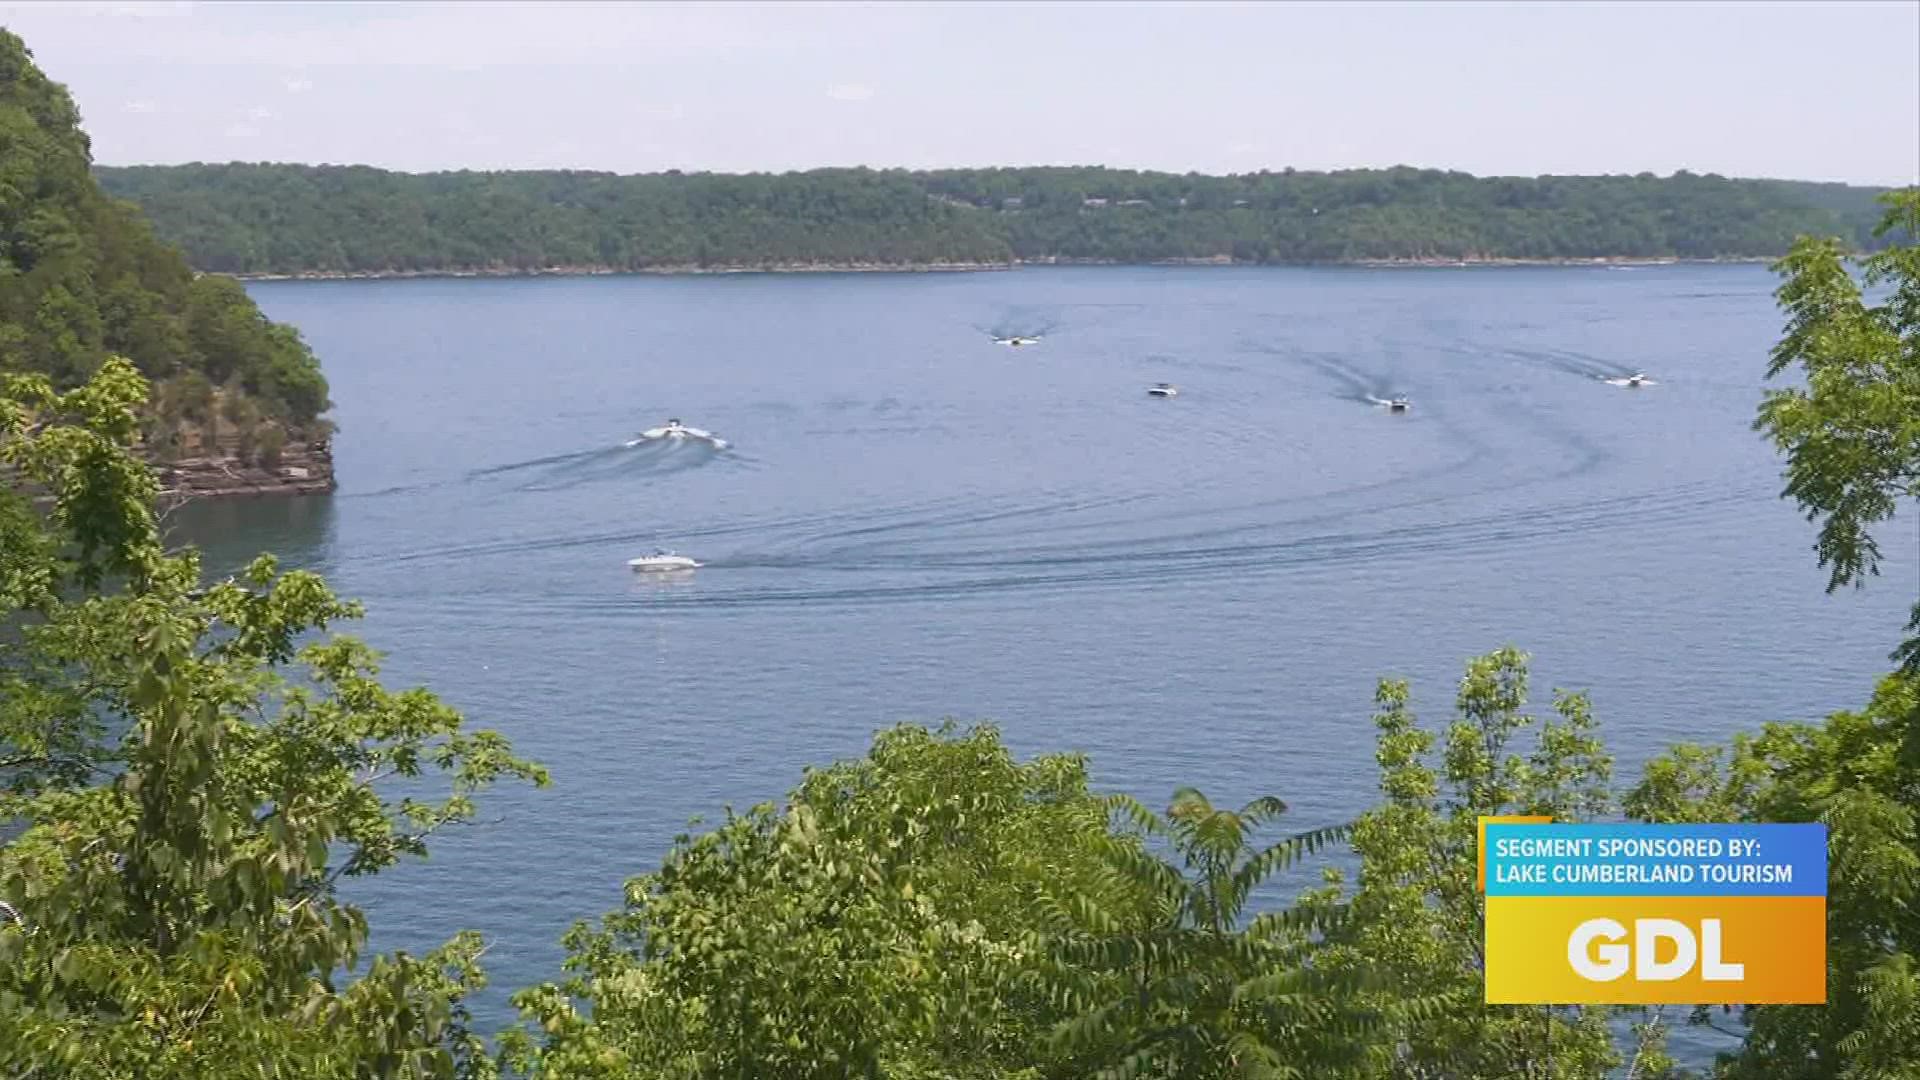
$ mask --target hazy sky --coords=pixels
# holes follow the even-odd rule
[[[1920,0],[1859,3],[1177,4],[524,4],[470,4],[0,3],[0,22],[24,37],[45,69],[74,92],[101,163],[267,160],[372,164],[397,169],[565,167],[635,172],[670,168],[736,171],[851,165],[1097,164],[1211,172],[1413,164],[1503,174],[1674,171],[1895,183],[1920,179]]]

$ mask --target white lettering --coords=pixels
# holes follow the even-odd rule
[[[1701,927],[1702,962],[1702,978],[1706,981],[1725,981],[1736,982],[1744,980],[1744,963],[1726,963],[1721,958],[1722,939],[1720,919],[1703,919]]]
[[[1589,950],[1596,938],[1617,943],[1627,936],[1626,927],[1611,919],[1602,918],[1585,921],[1576,928],[1569,939],[1567,949],[1568,960],[1574,971],[1582,977],[1594,982],[1610,982],[1626,974],[1630,965],[1630,953],[1627,945],[1610,943]]]
[[[1635,929],[1636,979],[1643,981],[1671,981],[1679,979],[1692,969],[1697,957],[1697,950],[1694,935],[1685,924],[1669,919],[1636,919]],[[1657,944],[1662,938],[1674,941],[1677,954],[1671,959],[1664,962],[1657,960]]]

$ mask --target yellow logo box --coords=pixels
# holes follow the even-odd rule
[[[1486,899],[1486,1003],[1495,1004],[1810,1004],[1826,1002],[1824,896],[1713,896],[1671,897],[1491,896]]]

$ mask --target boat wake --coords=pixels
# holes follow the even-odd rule
[[[1505,358],[1531,366],[1542,366],[1568,374],[1601,380],[1626,379],[1636,374],[1635,370],[1611,361],[1583,354],[1557,350],[1509,350],[1503,354]]]
[[[1249,341],[1244,346],[1252,351],[1276,356],[1308,366],[1336,386],[1335,396],[1341,399],[1364,404],[1385,406],[1400,397],[1396,392],[1387,388],[1387,380],[1379,375],[1361,370],[1337,355],[1319,352],[1286,350]]]
[[[823,604],[859,606],[969,599],[1011,592],[1054,593],[1163,586],[1168,582],[1245,581],[1249,575],[1353,571],[1357,566],[1403,563],[1412,557],[1483,557],[1487,552],[1559,542],[1579,535],[1628,530],[1640,535],[1688,532],[1726,506],[1752,500],[1761,489],[1758,485],[1703,483],[1666,490],[1629,493],[1544,507],[1506,508],[1440,521],[1321,523],[1321,528],[1301,531],[1278,524],[1254,525],[1236,538],[1164,535],[1094,546],[1065,537],[1053,544],[1014,544],[974,536],[971,544],[936,551],[890,543],[863,548],[837,545],[776,555],[742,552],[723,559],[731,574],[724,589],[651,596],[651,601],[702,611],[812,607]],[[449,601],[478,608],[537,606],[591,616],[619,617],[632,596],[526,594],[507,591],[465,593]],[[1144,562],[1155,569],[1146,579],[1137,570]]]
[[[592,450],[579,451],[547,456],[473,470],[467,474],[469,479],[479,479],[547,468],[558,468],[572,463],[585,461],[609,453],[606,447]]]
[[[999,345],[1011,347],[1031,346],[1068,329],[1080,330],[1114,321],[1147,310],[1148,305],[1122,302],[1070,302],[1050,305],[1018,305],[1001,309],[991,322],[971,322],[972,327]]]
[[[510,481],[516,491],[560,490],[591,483],[640,476],[657,477],[703,466],[715,459],[726,444],[693,439],[664,439],[653,440],[637,439],[615,446],[548,456],[475,470],[466,474],[469,482]]]
[[[977,514],[961,510],[974,502],[960,498],[943,498],[878,508],[848,508],[796,515],[733,518],[703,525],[693,524],[675,528],[674,535],[685,541],[782,534],[835,536],[842,530],[870,527],[885,521],[947,520],[931,515],[956,515],[952,520],[974,520]],[[624,546],[656,538],[657,528],[650,526],[642,528],[625,527],[597,532],[567,531],[563,533],[513,537],[456,545],[442,545],[415,551],[377,556],[372,560],[398,563],[455,558],[472,559],[604,546]]]
[[[1057,314],[1039,308],[1017,307],[1005,310],[990,325],[974,323],[975,329],[989,337],[995,343],[1005,346],[1018,347],[1036,344],[1059,328],[1060,323]]]

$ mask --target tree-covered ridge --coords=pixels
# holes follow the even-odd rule
[[[165,236],[182,247],[198,269],[227,273],[360,272],[587,267],[630,269],[731,265],[1001,263],[1011,258],[1007,243],[978,212],[928,199],[918,184],[903,175],[857,170],[827,171],[794,177],[669,175],[631,178],[577,172],[400,174],[366,167],[234,164],[96,170],[107,190],[141,204]]]
[[[1018,256],[1133,260],[1232,256],[1235,260],[1273,263],[1392,259],[1712,258],[1774,256],[1785,252],[1799,234],[1838,234],[1866,244],[1879,217],[1874,189],[1693,175],[1478,177],[1459,172],[1400,167],[1325,173],[1289,170],[1223,177],[1087,168],[956,170],[926,175],[933,195],[1000,209]]]
[[[145,434],[163,452],[196,442],[272,443],[309,433],[330,403],[318,363],[293,329],[268,322],[238,285],[225,277],[198,277],[177,251],[156,238],[137,206],[108,197],[90,174],[90,145],[68,92],[41,73],[19,37],[0,29],[0,372],[40,372],[62,388],[79,385],[111,355],[128,356],[156,387]]]
[[[359,166],[232,163],[96,169],[106,189],[138,203],[200,269],[228,273],[367,273],[602,268],[620,270],[811,265],[911,265],[1062,260],[1133,262],[1208,260],[1278,263],[1395,259],[1715,258],[1779,256],[1802,234],[1841,236],[1853,246],[1870,246],[1874,188],[1695,175],[1499,178],[1417,169],[1261,173],[1225,177],[1064,167],[932,171],[829,169],[775,175],[649,174],[537,171],[406,174]]]

